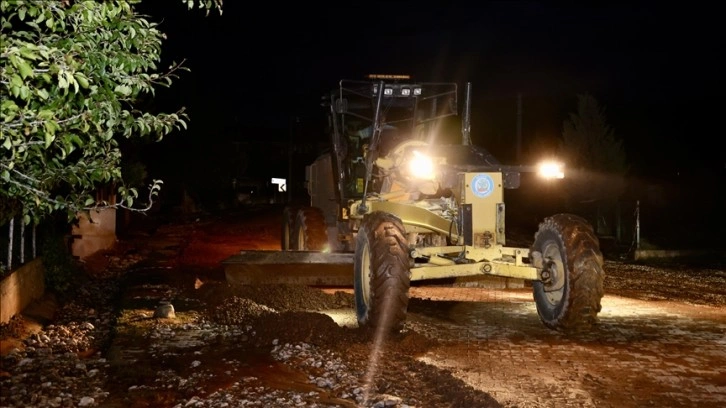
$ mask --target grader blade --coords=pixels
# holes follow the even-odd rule
[[[255,251],[243,251],[223,261],[227,283],[241,285],[278,284],[298,284],[312,286],[353,286],[353,253],[327,253],[308,251],[289,251],[257,250]]]

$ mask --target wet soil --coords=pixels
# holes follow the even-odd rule
[[[294,285],[232,286],[226,283],[220,262],[243,249],[279,249],[280,208],[252,208],[223,214],[202,216],[183,222],[168,222],[131,230],[114,250],[84,260],[86,273],[100,277],[109,274],[116,259],[133,256],[140,260],[117,277],[124,281],[124,294],[120,300],[116,338],[106,352],[110,360],[124,361],[131,355],[144,355],[145,367],[118,363],[112,376],[118,407],[129,403],[128,389],[135,384],[155,381],[159,370],[185,371],[198,359],[212,368],[207,380],[197,382],[195,392],[227,387],[246,373],[254,373],[259,383],[249,384],[305,392],[316,389],[309,381],[310,371],[269,359],[272,344],[307,343],[343,358],[348,368],[368,381],[377,394],[395,395],[424,407],[695,406],[726,403],[726,378],[718,367],[726,362],[726,312],[726,269],[719,259],[705,264],[677,262],[646,264],[607,260],[603,325],[591,333],[568,335],[546,329],[538,321],[529,289],[434,288],[412,287],[409,322],[403,332],[381,339],[375,333],[349,323],[354,301],[351,288],[318,288]],[[168,330],[180,333],[188,322],[204,319],[249,332],[243,343],[222,337],[176,338],[187,352],[168,354],[149,346],[151,335],[160,329],[152,311],[166,300],[174,303],[176,318],[168,321]],[[131,406],[171,406],[186,389],[171,386],[167,391],[135,392]],[[0,329],[3,338],[22,337],[27,330],[20,319]],[[331,394],[318,402],[334,406],[356,406]],[[225,365],[233,356],[244,363],[232,374]],[[348,317],[347,324],[340,324],[335,312]],[[696,396],[683,390],[690,385]],[[702,372],[691,377],[688,370]],[[672,379],[663,383],[656,376]]]

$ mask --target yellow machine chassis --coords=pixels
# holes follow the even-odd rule
[[[491,275],[530,280],[539,280],[538,269],[531,264],[524,262],[523,258],[527,258],[529,254],[528,249],[497,246],[486,249],[469,246],[447,246],[445,247],[433,247],[417,248],[411,253],[414,258],[428,257],[428,263],[416,264],[410,269],[412,281],[419,280],[484,275]],[[466,258],[481,260],[471,263],[458,263],[447,257],[439,256],[444,253],[464,253]]]
[[[413,249],[410,255],[414,259],[427,259],[426,263],[416,263],[410,268],[411,281],[459,277],[489,275],[529,280],[540,280],[537,267],[533,264],[525,261],[529,256],[529,248],[514,248],[496,244],[485,248],[471,245],[459,245],[435,247],[418,247]],[[378,211],[394,214],[402,220],[407,232],[433,232],[446,235],[454,242],[464,241],[450,221],[416,205],[392,201],[367,201],[365,214]],[[364,214],[359,214],[360,202],[356,202],[351,207],[351,217],[356,213],[356,218],[362,218]],[[454,260],[457,255],[472,261],[460,263]]]

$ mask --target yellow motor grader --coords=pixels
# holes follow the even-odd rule
[[[411,282],[470,276],[494,275],[531,281],[538,315],[545,326],[554,329],[584,328],[596,322],[603,294],[603,259],[598,240],[590,224],[578,215],[561,213],[543,219],[529,248],[508,247],[505,243],[505,214],[504,189],[519,187],[521,172],[541,172],[544,177],[564,177],[561,165],[511,166],[501,164],[488,151],[470,143],[470,83],[466,84],[465,105],[459,121],[458,107],[458,85],[454,83],[419,83],[406,76],[374,75],[365,80],[343,80],[325,99],[329,122],[330,148],[306,168],[306,184],[310,199],[309,205],[285,208],[281,218],[281,251],[243,251],[224,262],[228,282],[235,284],[295,283],[314,285],[353,285],[358,325],[397,331],[405,324]]]

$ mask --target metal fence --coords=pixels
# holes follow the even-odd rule
[[[38,256],[38,226],[34,224],[30,225],[24,225],[21,217],[14,217],[0,229],[3,232],[0,241],[0,253],[3,257],[0,261],[0,275],[11,272],[26,263],[34,259]]]

